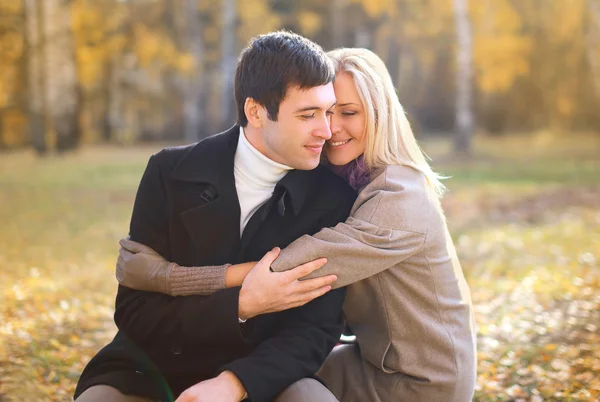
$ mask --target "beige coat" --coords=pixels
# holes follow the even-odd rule
[[[347,221],[332,228],[323,229],[313,236],[302,236],[285,249],[273,266],[274,271],[283,271],[319,257],[328,257],[328,264],[312,276],[321,276],[334,273],[338,276],[337,287],[349,285],[344,310],[347,322],[357,338],[362,358],[368,362],[367,366],[379,369],[378,376],[387,380],[381,384],[390,384],[389,378],[398,377],[391,397],[372,396],[373,400],[391,401],[460,402],[471,401],[476,377],[476,333],[470,293],[462,271],[437,197],[427,185],[423,174],[409,167],[394,165],[378,169],[372,175],[370,183],[362,189]]]

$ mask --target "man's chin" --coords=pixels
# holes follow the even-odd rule
[[[319,164],[321,159],[317,159],[313,161],[303,161],[299,163],[295,164],[294,168],[298,170],[312,170],[316,168]]]

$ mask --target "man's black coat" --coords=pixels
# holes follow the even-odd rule
[[[231,370],[239,377],[253,402],[270,401],[289,384],[316,372],[340,336],[342,329],[341,311],[345,290],[334,290],[302,307],[256,317],[241,326],[238,322],[238,303],[239,287],[222,290],[210,296],[193,296],[173,297],[158,293],[139,291],[119,286],[114,317],[119,330],[114,340],[92,359],[82,374],[75,395],[96,384],[110,384],[123,392],[169,400],[169,388],[175,396],[193,384],[213,377],[223,370]],[[303,234],[312,234],[346,219],[356,195],[344,181],[321,166],[311,171],[292,170],[278,183],[271,199],[252,216],[241,237],[239,232],[240,210],[234,179],[234,158],[239,136],[239,125],[224,133],[208,138],[194,145],[165,149],[150,158],[137,193],[130,226],[130,239],[149,245],[167,259],[183,266],[215,265],[257,260],[275,246],[284,247]]]

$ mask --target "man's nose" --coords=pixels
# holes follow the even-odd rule
[[[324,118],[320,119],[319,123],[319,127],[315,130],[313,131],[313,135],[326,141],[330,139],[332,135],[330,128],[330,120],[329,116],[324,116]]]
[[[335,134],[341,132],[340,117],[335,114],[337,113],[334,113],[329,117],[330,121],[330,129],[332,134]]]

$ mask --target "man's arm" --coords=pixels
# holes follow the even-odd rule
[[[115,319],[118,328],[132,340],[141,346],[151,346],[168,349],[175,346],[184,350],[199,344],[238,344],[243,342],[238,321],[238,306],[239,288],[224,289],[210,296],[192,296],[174,297],[158,293],[141,291],[119,286],[116,302]],[[130,236],[132,240],[145,244],[167,258],[171,257],[169,242],[168,204],[160,162],[163,155],[160,153],[151,157],[144,173],[137,193],[130,225]]]
[[[235,360],[223,366],[222,369],[233,372],[239,379],[253,402],[267,402],[271,400],[288,386],[297,381],[315,374],[339,339],[343,329],[343,323],[341,310],[345,294],[345,287],[330,292],[303,306],[281,312],[279,329],[272,337],[262,342],[249,356]]]
[[[343,329],[342,307],[345,296],[346,288],[331,291],[301,307],[286,310],[280,313],[278,330],[272,337],[264,341],[248,356],[234,361],[223,366],[222,370],[231,371],[239,378],[253,402],[268,402],[284,389],[296,381],[314,375],[338,341]],[[353,199],[349,199],[328,215],[322,226],[332,226],[346,218],[352,206]]]

